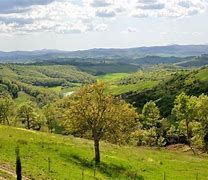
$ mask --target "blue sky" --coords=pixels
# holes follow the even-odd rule
[[[208,44],[208,27],[207,23],[208,17],[208,0],[0,0],[0,50],[5,51],[20,50],[51,49],[74,50],[96,48],[120,48],[146,46],[174,44]]]

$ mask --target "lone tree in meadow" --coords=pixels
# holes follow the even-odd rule
[[[81,89],[73,96],[69,100],[68,106],[64,114],[64,126],[73,133],[82,136],[86,134],[91,134],[94,141],[95,160],[96,164],[100,162],[100,154],[99,143],[101,139],[111,142],[115,143],[119,143],[127,141],[136,125],[137,117],[138,116],[133,106],[129,104],[117,97],[110,96],[105,93],[105,87],[103,83],[96,83],[85,87]]]

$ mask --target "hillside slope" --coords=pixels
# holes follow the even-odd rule
[[[0,65],[0,78],[6,78],[14,80],[18,80],[18,81],[37,86],[49,86],[47,87],[54,86],[66,85],[69,83],[80,83],[93,82],[94,80],[93,76],[81,71],[74,67],[69,65],[44,65],[40,66],[28,65],[15,65],[10,64],[6,65]]]
[[[147,102],[151,100],[155,101],[159,107],[163,116],[167,116],[170,115],[174,100],[176,96],[182,92],[184,92],[188,94],[189,95],[194,95],[198,96],[202,94],[202,93],[207,94],[208,94],[208,67],[205,67],[200,69],[191,71],[182,71],[174,74],[169,78],[161,82],[156,86],[151,89],[146,90],[138,92],[132,92],[126,93],[126,94],[122,96],[127,99],[131,102],[135,102],[135,106],[139,107],[140,108]]]
[[[15,164],[15,148],[18,144],[20,148],[23,173],[26,177],[33,179],[68,179],[73,180],[82,179],[82,172],[85,179],[92,179],[94,175],[93,154],[93,145],[91,141],[82,139],[32,131],[4,126],[0,126],[0,167],[5,167],[14,172]],[[188,153],[170,152],[166,150],[153,150],[144,148],[120,146],[105,143],[101,142],[101,155],[102,163],[96,169],[95,176],[99,179],[129,179],[137,177],[137,179],[142,176],[146,179],[150,179],[159,180],[163,178],[164,171],[166,174],[166,178],[169,179],[186,180],[195,179],[197,174],[198,174],[199,179],[205,180],[208,176],[208,159],[205,157],[194,156]],[[48,170],[48,161],[49,157],[51,162],[51,171]],[[0,169],[0,177],[5,175]]]

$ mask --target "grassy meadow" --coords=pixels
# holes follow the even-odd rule
[[[190,152],[173,152],[163,149],[153,149],[142,147],[119,146],[101,142],[101,163],[99,166],[95,167],[93,163],[93,158],[94,154],[92,141],[68,136],[64,136],[32,131],[4,126],[0,126],[0,155],[0,162],[1,166],[6,167],[11,170],[15,171],[15,147],[18,145],[20,149],[22,165],[23,175],[31,179],[83,179],[93,179],[95,174],[96,179],[141,179],[142,175],[144,179],[157,180],[162,180],[165,172],[166,179],[189,180],[196,179],[197,173],[200,180],[206,180],[208,176],[208,158],[206,157],[195,156]],[[2,172],[0,167],[0,172],[1,176],[12,179],[11,175]],[[49,167],[49,159],[50,161],[50,170]]]
[[[97,76],[97,81],[110,82],[112,83],[113,81],[118,80],[129,75],[128,73],[108,73],[108,74]]]

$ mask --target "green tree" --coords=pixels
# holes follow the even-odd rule
[[[207,151],[208,149],[208,96],[207,96],[203,94],[198,98],[196,107],[197,111],[197,118],[201,124],[202,125],[203,137],[204,147]]]
[[[191,132],[190,123],[194,121],[196,117],[196,97],[192,96],[191,97],[182,92],[181,94],[177,96],[174,103],[174,107],[172,110],[172,114],[174,114],[179,122],[185,122],[185,131],[186,129],[185,137],[186,135],[188,145],[191,147]]]
[[[35,104],[31,102],[27,102],[27,103],[22,104],[19,108],[17,112],[17,115],[20,121],[24,124],[25,124],[27,129],[31,129],[31,128],[33,129],[40,130],[41,126],[43,123],[43,117],[41,113],[37,108]]]
[[[97,83],[85,87],[81,89],[73,96],[69,100],[69,106],[65,112],[63,117],[65,118],[64,125],[67,129],[74,133],[78,133],[82,135],[89,133],[91,134],[94,141],[95,160],[96,164],[100,162],[100,156],[99,143],[101,139],[104,139],[111,142],[118,143],[126,141],[131,135],[136,123],[137,114],[134,108],[129,104],[117,97],[110,96],[105,94],[105,87],[103,83]]]
[[[6,94],[2,94],[1,96],[0,94],[0,123],[4,123],[3,124],[7,123],[8,125],[10,124],[9,120],[9,116],[11,115],[13,105],[13,101],[10,95]]]
[[[160,117],[160,113],[159,109],[153,101],[149,101],[151,102],[148,102],[144,105],[141,116],[142,116],[142,124],[145,129],[149,129],[153,127],[156,127],[158,122],[159,122]]]
[[[48,128],[48,131],[52,133],[56,124],[58,118],[58,114],[57,110],[53,105],[49,104],[43,107],[43,113],[46,119],[46,123]]]
[[[146,132],[143,133],[149,136],[147,137],[143,137],[152,145],[158,145],[159,139],[162,139],[163,129],[165,129],[161,126],[163,126],[162,120],[160,118],[160,113],[159,109],[156,104],[152,101],[148,102],[144,105],[141,116],[141,121],[142,127]]]

